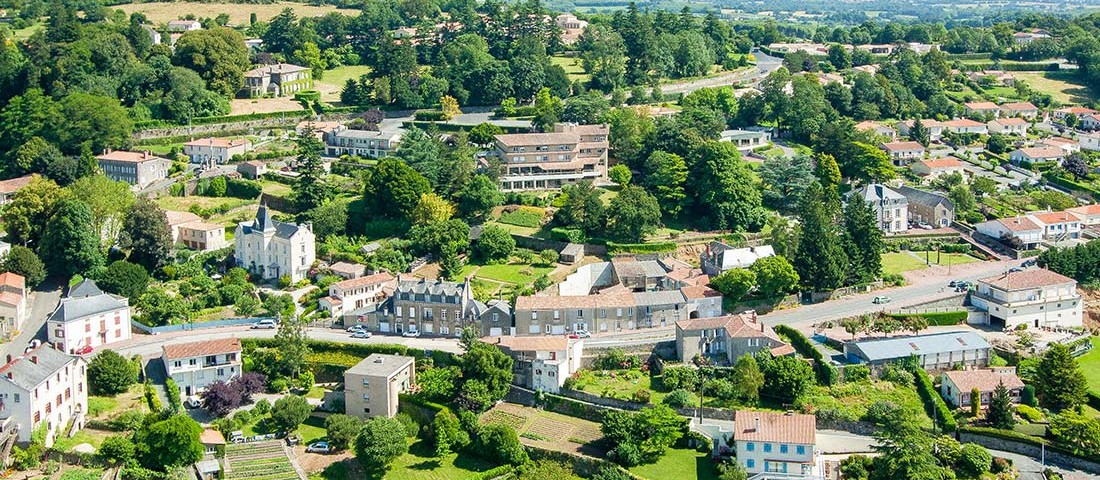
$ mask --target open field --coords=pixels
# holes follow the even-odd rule
[[[567,74],[570,81],[576,81],[578,80],[586,82],[591,78],[583,69],[581,59],[578,57],[550,56],[552,64],[562,66]]]
[[[1014,77],[1025,82],[1034,90],[1051,95],[1054,101],[1060,103],[1085,104],[1096,99],[1096,95],[1092,92],[1078,80],[1075,72],[1063,71],[1059,72],[1013,72]]]
[[[925,261],[923,252],[912,252],[902,251],[882,254],[883,274],[899,274],[903,272],[928,268]],[[981,261],[970,255],[929,252],[929,261],[935,265],[958,265]]]
[[[260,113],[283,112],[299,116],[305,112],[301,104],[290,97],[279,97],[277,98],[239,99],[232,99],[230,115],[242,115]]]
[[[291,8],[299,18],[306,17],[318,17],[334,11],[338,11],[350,16],[357,16],[360,11],[351,9],[339,9],[333,6],[315,6],[292,2],[279,2],[270,4],[210,3],[190,2],[175,2],[171,3],[134,3],[115,6],[128,14],[135,12],[144,13],[152,22],[163,23],[191,14],[198,18],[213,18],[224,12],[230,16],[229,25],[248,25],[250,13],[255,13],[259,21],[268,21],[277,15],[285,8]]]
[[[689,449],[672,448],[667,450],[667,454],[655,463],[637,466],[630,468],[630,472],[640,477],[652,480],[674,479],[693,480],[715,480],[719,479],[717,470],[708,454]]]
[[[1089,390],[1093,392],[1100,393],[1100,337],[1095,337],[1091,339],[1094,348],[1092,350],[1078,358],[1078,362],[1083,372],[1088,383]]]
[[[598,441],[603,438],[599,424],[591,421],[547,411],[535,409],[515,404],[501,403],[482,415],[481,420],[482,424],[495,423],[508,425],[514,428],[519,435],[521,443],[544,449],[602,457],[603,452],[587,445]]]

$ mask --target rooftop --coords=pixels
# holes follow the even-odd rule
[[[969,127],[976,127],[985,126],[985,124],[980,122],[975,121],[968,119],[959,119],[955,120],[950,120],[943,123],[946,127],[958,128]]]
[[[60,303],[47,319],[52,322],[69,322],[85,318],[92,315],[100,314],[128,308],[128,302],[126,298],[102,292],[92,280],[86,279],[76,286],[70,289],[67,297],[61,299]]]
[[[78,358],[66,354],[54,348],[48,344],[44,344],[18,357],[0,368],[0,375],[4,376],[11,375],[10,381],[26,390],[32,390],[62,369]]]
[[[140,163],[157,160],[168,160],[153,155],[147,151],[140,152],[120,151],[109,151],[96,157],[98,160],[133,163]]]
[[[722,329],[726,331],[728,336],[732,338],[750,338],[767,337],[780,343],[784,343],[771,327],[766,325],[761,321],[749,315],[735,314],[717,317],[682,320],[676,322],[677,329],[685,331],[693,331],[711,329]]]
[[[484,340],[487,343],[505,347],[513,351],[534,352],[558,352],[568,350],[569,338],[563,335],[556,336],[507,336],[489,337]]]
[[[341,281],[331,285],[343,290],[347,290],[371,285],[388,282],[396,278],[387,272],[381,272],[374,274],[360,277]]]
[[[32,174],[33,175],[28,175],[0,181],[0,194],[11,194],[25,186],[37,176]]]
[[[981,336],[977,333],[972,331],[960,331],[914,336],[900,337],[854,341],[849,344],[863,353],[864,358],[872,362],[907,357],[911,355],[931,355],[962,350],[969,350],[991,348],[990,344]]]
[[[495,137],[498,142],[505,147],[522,146],[553,145],[574,145],[580,142],[580,134],[569,132],[551,132],[549,133],[502,134]]]
[[[919,150],[923,151],[924,147],[920,143],[913,141],[901,141],[899,142],[893,142],[885,143],[881,146],[889,151],[906,151]]]
[[[576,296],[519,296],[516,301],[516,310],[536,310],[578,308],[632,307],[636,305],[633,293],[622,292],[620,293],[603,293],[594,295]]]
[[[979,280],[981,282],[1002,290],[1020,290],[1038,288],[1047,286],[1069,284],[1075,284],[1076,280],[1050,270],[1044,269],[1029,269],[1016,272],[1011,272]]]
[[[992,120],[992,122],[1003,126],[1026,125],[1030,123],[1026,120],[1018,117],[1011,117],[1007,118],[1000,118]]]
[[[177,359],[221,354],[241,352],[242,348],[240,340],[236,338],[221,338],[221,339],[162,346],[165,359]]]
[[[1007,389],[1023,388],[1024,384],[1011,368],[1003,372],[992,369],[976,369],[972,370],[946,371],[943,375],[947,378],[949,378],[961,392],[969,392],[976,388],[981,392],[993,391],[1002,382]]]
[[[167,222],[169,226],[174,226],[192,222],[197,222],[203,220],[199,216],[191,212],[171,211],[165,211]]]
[[[0,273],[0,286],[15,288],[22,290],[25,289],[25,278],[18,274],[11,272]]]
[[[1065,156],[1065,152],[1061,148],[1049,146],[1043,147],[1028,147],[1019,149],[1016,151],[1030,158],[1053,158]]]
[[[281,63],[277,64],[261,66],[252,70],[245,72],[244,77],[263,77],[272,74],[284,74],[310,70],[309,68],[292,64]]]
[[[1027,217],[1015,217],[1011,218],[1007,218],[995,220],[1000,223],[1007,229],[1014,232],[1041,230],[1041,227]]]
[[[1074,214],[1067,211],[1062,211],[1058,212],[1036,213],[1030,215],[1041,224],[1048,225],[1066,223],[1071,223],[1080,222],[1080,219]]]
[[[985,110],[998,109],[998,107],[995,103],[991,102],[969,102],[965,103],[967,109],[974,110]]]
[[[816,445],[816,419],[814,415],[787,413],[737,410],[734,416],[734,441],[741,441],[765,442],[787,444]]]
[[[1033,104],[1029,102],[1013,102],[1009,103],[1001,104],[1001,109],[1014,111],[1018,111],[1037,110],[1037,107]]]
[[[1080,215],[1091,216],[1096,215],[1100,215],[1100,204],[1093,204],[1091,205],[1081,206],[1068,209],[1067,211]]]
[[[962,168],[963,164],[958,160],[954,158],[940,158],[936,159],[932,159],[920,161],[919,163],[931,169],[940,168]]]
[[[227,148],[251,144],[251,142],[246,139],[229,139],[209,137],[209,138],[198,139],[190,141],[184,144],[186,146],[205,146],[212,147]]]
[[[357,374],[372,377],[389,377],[399,372],[414,362],[414,358],[408,356],[374,353],[344,372],[347,374]]]

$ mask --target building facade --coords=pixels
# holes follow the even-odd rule
[[[513,383],[532,390],[553,393],[559,393],[566,379],[582,367],[583,339],[571,339],[565,336],[545,337],[529,337],[499,336],[486,339],[485,341],[498,347],[513,359]]]
[[[109,179],[120,181],[142,188],[158,180],[166,179],[171,166],[170,160],[152,155],[148,152],[108,151],[96,157],[100,168]]]
[[[1019,404],[1024,383],[1015,373],[1015,367],[995,367],[988,369],[981,369],[950,371],[944,372],[941,377],[941,395],[948,403],[956,408],[970,407],[974,388],[979,391],[979,404],[983,409],[990,404],[995,390],[999,385],[1004,385],[1013,404]]]
[[[744,411],[740,410],[735,412],[733,437],[736,459],[750,476],[763,473],[782,474],[784,478],[813,477],[821,474],[822,469],[817,460],[816,445],[816,419],[814,415],[755,411]]]
[[[415,383],[415,361],[413,357],[373,353],[344,373],[345,413],[364,419],[380,416],[393,417],[398,413],[399,395],[409,390]]]
[[[324,130],[322,134],[322,138],[325,144],[325,156],[332,157],[339,157],[345,155],[359,156],[365,158],[380,158],[393,154],[399,146],[404,133],[404,129],[364,130],[350,129],[343,124],[330,129]]]
[[[899,186],[896,191],[905,196],[908,201],[908,220],[912,223],[930,225],[937,228],[949,227],[954,220],[954,206],[952,201],[943,195],[906,186]]]
[[[67,295],[47,318],[47,328],[48,340],[56,349],[72,354],[86,354],[102,346],[131,339],[131,312],[127,298],[103,292],[92,279],[86,279],[70,289]]]
[[[852,191],[851,195],[860,195],[871,208],[877,220],[877,224],[882,231],[888,234],[904,232],[908,230],[908,199],[904,196],[882,184],[870,184]]]
[[[252,143],[246,139],[230,139],[209,137],[190,141],[183,145],[183,154],[188,156],[190,163],[203,165],[207,168],[228,163],[233,156],[245,154],[252,149]]]
[[[743,355],[756,353],[762,350],[766,350],[777,356],[793,353],[793,348],[785,342],[754,313],[748,313],[709,318],[690,319],[676,322],[675,337],[677,352],[682,361],[690,361],[698,356],[714,360],[724,364],[732,365]]]
[[[0,273],[0,339],[5,341],[22,328],[26,313],[26,292],[25,277],[11,272]]]
[[[312,73],[310,68],[284,63],[279,64],[262,66],[244,73],[245,85],[243,91],[246,95],[253,98],[257,97],[272,96],[276,97],[289,96],[301,91],[313,88]]]
[[[715,241],[710,243],[700,255],[700,263],[702,271],[707,275],[716,276],[726,271],[738,268],[749,268],[759,259],[774,256],[775,252],[772,246],[768,245],[753,247],[735,248],[722,242]]]
[[[217,381],[229,382],[242,375],[242,348],[239,338],[223,338],[214,340],[162,346],[163,360],[167,375],[175,381],[180,390],[179,394],[187,397],[196,396],[205,390],[207,386]]]
[[[973,331],[960,331],[913,336],[902,336],[883,339],[879,338],[848,342],[844,346],[844,353],[852,363],[863,363],[877,369],[889,363],[913,356],[917,357],[919,366],[928,371],[942,371],[961,367],[987,367],[993,347],[982,336]]]
[[[226,239],[224,226],[220,224],[205,222],[191,222],[179,226],[179,238],[178,242],[190,249],[201,251],[212,251],[230,247],[229,243]]]
[[[349,279],[333,283],[329,287],[329,295],[318,300],[321,308],[329,312],[333,318],[339,318],[348,313],[367,307],[375,305],[385,300],[387,296],[386,291],[387,286],[392,293],[395,278],[387,272],[382,272],[376,274]]]
[[[87,410],[86,363],[82,358],[68,355],[45,344],[28,351],[15,358],[9,355],[5,363],[0,369],[0,420],[15,422],[18,427],[18,442],[30,442],[34,431],[42,424],[46,425],[45,446],[50,447],[59,435],[68,436],[70,432],[64,429],[69,428],[73,431],[83,429]]]
[[[1022,325],[1026,328],[1064,328],[1079,327],[1083,325],[1083,300],[1077,289],[1077,282],[1071,278],[1046,269],[1029,269],[977,280],[975,290],[970,295],[971,303],[977,308],[986,312],[988,324],[996,328],[1013,330]]]
[[[501,189],[507,191],[554,189],[587,180],[599,183],[606,180],[606,176],[609,141],[609,125],[598,125],[557,124],[552,133],[508,134],[497,135],[495,141],[495,155],[502,161],[504,171],[500,177]]]
[[[261,205],[253,222],[239,222],[235,232],[235,255],[237,264],[264,279],[277,279],[284,275],[290,277],[291,283],[295,283],[307,277],[315,259],[315,236],[310,223],[294,224],[273,220],[267,205]]]

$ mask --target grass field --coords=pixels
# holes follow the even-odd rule
[[[582,63],[579,57],[551,56],[551,64],[562,66],[566,72],[570,81],[575,81],[580,80],[586,82],[590,79],[590,75],[586,74],[582,66]]]
[[[187,211],[193,205],[197,205],[203,208],[211,208],[218,207],[222,205],[230,205],[230,208],[236,208],[247,205],[254,202],[250,200],[223,197],[185,196],[187,197],[163,196],[156,199],[156,201],[164,210],[183,211]]]
[[[1078,81],[1075,72],[1013,72],[1014,77],[1025,82],[1034,90],[1049,94],[1055,102],[1071,104],[1086,104],[1096,99],[1096,95],[1085,86]]]
[[[689,449],[669,449],[666,454],[657,463],[636,466],[629,469],[631,473],[643,478],[651,480],[675,479],[692,480],[718,480],[718,472],[708,454]]]
[[[45,23],[35,23],[33,24],[21,29],[13,30],[13,34],[16,39],[23,40],[29,39],[33,34],[45,28]]]
[[[213,3],[187,2],[174,2],[170,3],[134,3],[115,6],[128,14],[135,12],[143,12],[152,22],[163,23],[178,19],[188,14],[192,14],[198,18],[213,18],[224,12],[230,16],[229,24],[234,25],[248,25],[250,13],[255,13],[259,21],[268,21],[279,13],[285,8],[290,8],[294,11],[298,18],[322,16],[330,12],[339,11],[349,16],[355,16],[359,14],[359,10],[347,9],[339,9],[333,6],[315,6],[292,2],[281,2],[266,4]]]
[[[453,453],[443,457],[436,457],[430,441],[409,439],[409,452],[399,457],[391,463],[388,470],[381,474],[373,472],[365,473],[358,462],[353,458],[333,463],[322,471],[309,474],[309,480],[356,480],[365,479],[408,480],[442,480],[470,478],[481,472],[491,469],[494,465],[479,457],[466,454],[460,456]]]
[[[883,274],[899,274],[903,272],[928,268],[925,262],[923,252],[907,252],[903,251],[886,253],[882,254]],[[981,261],[973,256],[965,254],[951,254],[943,253],[929,252],[929,260],[932,264],[945,266],[950,265],[957,265]]]
[[[1084,355],[1078,358],[1078,363],[1086,378],[1090,390],[1100,394],[1100,337],[1095,337],[1091,339],[1094,348]]]
[[[465,278],[468,274],[473,273],[474,277],[519,285],[526,285],[531,283],[539,277],[550,272],[553,269],[549,267],[539,267],[523,264],[513,264],[493,264],[481,266],[473,265],[468,265],[463,271],[461,277]]]
[[[521,443],[540,448],[565,452],[602,456],[604,452],[592,444],[603,438],[599,423],[547,411],[535,409],[515,404],[504,403],[496,406],[481,416],[481,423],[485,424],[494,423],[507,425],[515,429],[520,438]]]
[[[330,70],[326,70],[322,79],[315,79],[314,84],[314,88],[322,94],[321,99],[326,102],[335,103],[339,102],[341,92],[348,79],[353,79],[357,80],[363,75],[368,74],[371,70],[370,66],[360,65],[351,65],[338,67]]]

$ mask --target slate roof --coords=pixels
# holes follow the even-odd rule
[[[854,192],[859,192],[867,202],[875,202],[888,199],[904,199],[905,197],[892,189],[881,184],[875,184],[865,185]]]
[[[57,308],[50,315],[47,321],[58,322],[68,322],[84,318],[89,316],[128,308],[128,300],[124,297],[104,293],[91,279],[87,279],[69,290],[69,295],[61,300]]]
[[[922,190],[906,186],[901,186],[897,188],[897,192],[905,196],[910,203],[920,205],[931,206],[943,204],[948,208],[954,210],[953,202],[945,196],[938,193]]]
[[[256,218],[251,222],[243,222],[239,224],[242,229],[244,234],[251,234],[254,230],[264,232],[273,230],[276,237],[284,238],[292,238],[302,227],[295,224],[280,222],[272,218],[270,211],[266,205],[261,204],[257,212]]]
[[[77,357],[68,355],[54,348],[48,344],[44,344],[26,353],[0,368],[0,376],[6,377],[8,373],[12,374],[9,381],[26,390],[32,390],[47,379],[69,364],[75,361]]]
[[[686,302],[686,298],[682,292],[678,290],[673,290],[669,291],[657,291],[633,293],[634,302],[638,307],[682,304]]]
[[[422,279],[418,280],[398,280],[397,292],[441,296],[457,296],[461,295],[464,288],[464,284],[440,280],[431,280]]]
[[[851,348],[855,349],[862,353],[861,357],[871,362],[876,362],[907,357],[911,355],[931,355],[965,350],[986,349],[992,347],[981,335],[971,331],[960,331],[925,335],[856,341],[849,344]]]

